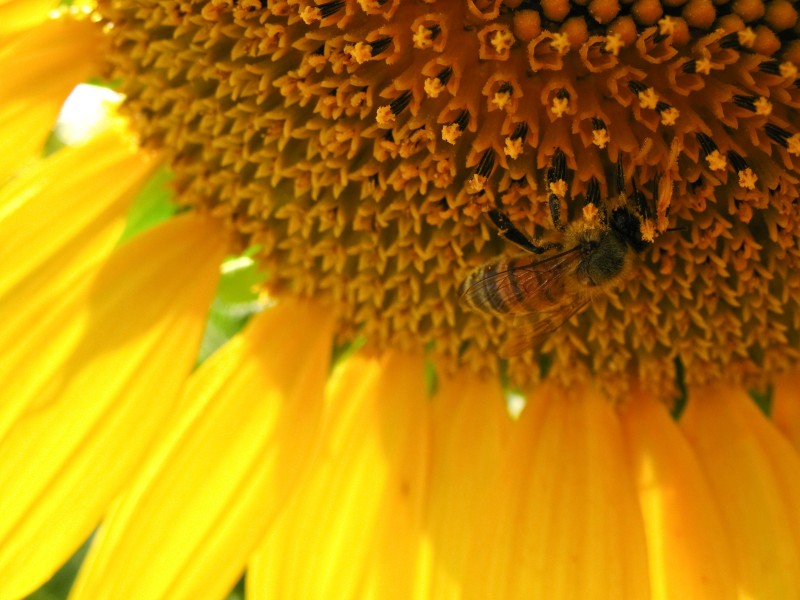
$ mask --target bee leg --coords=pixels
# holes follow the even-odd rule
[[[506,214],[496,209],[493,209],[487,212],[490,219],[502,237],[508,241],[531,253],[537,254],[541,254],[559,246],[559,244],[550,242],[540,244],[536,244],[514,225]]]
[[[565,227],[561,220],[560,214],[561,206],[561,197],[566,196],[567,190],[567,179],[566,156],[559,148],[556,148],[550,167],[547,172],[547,182],[549,194],[548,200],[550,212],[553,224],[556,229],[560,231],[564,231]]]
[[[558,230],[562,232],[565,228],[563,224],[560,219],[560,207],[561,202],[559,197],[552,193],[549,196],[549,207],[552,220],[554,227]]]

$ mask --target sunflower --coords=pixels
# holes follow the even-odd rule
[[[800,598],[800,208],[800,18],[789,0],[207,0],[109,0],[55,7],[48,1],[0,0],[0,344],[0,598],[22,598],[38,589],[89,539],[89,549],[70,594],[73,599],[221,599],[243,578],[247,598],[648,599]],[[102,115],[82,138],[54,145],[52,127],[72,88],[88,80],[114,88],[94,109]],[[156,188],[169,177],[172,203],[143,209],[139,190]],[[225,294],[232,277],[248,292],[233,302]],[[517,417],[508,408],[522,397],[525,406]]]

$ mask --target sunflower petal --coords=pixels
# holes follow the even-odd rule
[[[43,285],[52,288],[83,269],[87,263],[94,263],[108,253],[118,240],[124,225],[124,217],[134,194],[153,168],[153,163],[119,134],[108,132],[80,146],[65,148],[44,160],[40,161],[0,189],[0,237],[3,241],[0,251],[0,311],[10,289],[17,298],[39,294]],[[28,289],[20,290],[22,281]]]
[[[681,425],[697,456],[719,506],[737,564],[738,584],[741,596],[748,598],[800,598],[800,460],[788,442],[772,426],[743,390],[732,387],[717,386],[694,390],[681,420]]]
[[[628,452],[636,483],[647,536],[652,600],[667,600],[678,598],[713,600],[734,598],[737,594],[734,580],[735,564],[723,527],[720,513],[694,454],[664,406],[643,392],[623,409],[622,421],[626,437]]]
[[[509,415],[499,382],[494,378],[479,377],[470,371],[465,370],[452,377],[441,377],[433,405],[430,489],[426,512],[423,557],[429,564],[425,567],[430,574],[429,598],[459,598],[466,561],[472,538],[472,526],[476,521],[489,485],[496,475],[502,454],[511,432],[513,422]]]
[[[3,84],[0,88],[0,173],[0,182],[32,158],[39,155],[54,124],[61,106],[72,89],[99,71],[99,60],[102,56],[103,41],[101,27],[87,19],[60,18],[48,20],[14,36],[12,40],[0,45],[0,71],[3,75]]]
[[[332,320],[328,310],[285,301],[257,316],[245,331],[205,362],[189,380],[182,398],[182,416],[115,511],[102,526],[74,590],[74,598],[196,599],[221,597],[233,586],[257,543],[261,541],[309,457],[309,450],[317,436],[332,339]]]
[[[380,359],[357,355],[349,358],[335,372],[327,390],[330,407],[330,423],[324,438],[322,455],[297,496],[251,564],[247,579],[248,598],[261,599],[271,598],[292,599],[352,598],[407,599],[412,597],[421,529],[426,479],[429,406],[424,386],[422,358],[418,356],[389,353]]]
[[[6,36],[42,22],[47,19],[49,14],[59,3],[53,0],[0,0],[0,36]]]
[[[0,442],[0,597],[19,597],[39,585],[85,540],[133,472],[174,407],[179,387],[192,368],[218,274],[224,246],[216,227],[194,218],[181,218],[149,231],[114,252],[98,272],[90,271],[80,277],[29,332],[23,350],[11,345],[5,360],[13,366],[6,372],[0,405],[17,401],[24,409]]]
[[[509,446],[505,463],[488,496],[483,518],[477,525],[464,586],[464,598],[509,600],[533,598],[590,600],[610,598],[640,600],[648,597],[648,579],[644,532],[624,449],[622,431],[613,406],[593,390],[582,388],[566,391],[547,386],[527,406]]]
[[[791,442],[796,450],[800,453],[800,396],[798,392],[800,388],[800,376],[796,373],[791,373],[778,378],[774,387],[774,394],[771,415],[773,420],[777,426]]]
[[[150,170],[150,165],[122,139],[110,133],[81,147],[66,148],[44,161],[0,190],[0,239],[5,240],[0,249],[0,339],[0,344],[15,351],[0,364],[0,380],[7,382],[0,391],[0,438],[29,400],[36,397],[36,388],[44,379],[44,372],[27,379],[11,376],[30,356],[32,361],[41,354],[42,339],[49,340],[51,331],[64,319],[64,312],[52,310],[54,306],[80,302],[88,282],[86,273],[96,271],[100,262],[106,258],[119,238],[124,224],[124,214],[133,191]],[[69,344],[59,348],[50,342],[48,355],[51,362],[59,360],[72,349]]]

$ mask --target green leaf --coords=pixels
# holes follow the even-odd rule
[[[178,211],[178,207],[172,202],[172,193],[168,186],[173,176],[167,169],[161,168],[147,181],[136,198],[128,214],[127,224],[120,241],[124,241],[133,236],[168,219]]]
[[[264,307],[255,290],[256,286],[264,280],[265,276],[258,268],[255,262],[247,256],[228,259],[223,263],[221,276],[216,295],[209,312],[208,321],[198,358],[198,364],[203,362],[221,346],[242,329],[250,318]]]

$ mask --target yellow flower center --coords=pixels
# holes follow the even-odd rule
[[[589,294],[589,308],[545,336],[532,351],[510,361],[509,374],[520,383],[538,378],[540,357],[551,358],[551,373],[563,378],[637,373],[653,385],[670,381],[679,362],[691,379],[767,377],[800,360],[798,172],[800,125],[798,13],[786,0],[730,3],[592,0],[531,3],[509,0],[426,1],[284,0],[138,3],[99,1],[112,45],[110,75],[121,79],[128,113],[146,144],[159,146],[170,156],[180,203],[219,216],[269,273],[268,290],[327,299],[338,310],[342,339],[362,334],[383,347],[430,347],[443,359],[493,371],[506,338],[550,316],[545,309],[516,319],[463,309],[457,290],[474,269],[521,252],[504,241],[490,219],[504,218],[540,246],[549,240],[584,253],[560,288],[552,288],[546,301],[561,310],[554,296],[577,285],[603,285]],[[594,261],[591,237],[624,250],[624,264],[610,278]],[[563,155],[563,174],[547,176]]]

